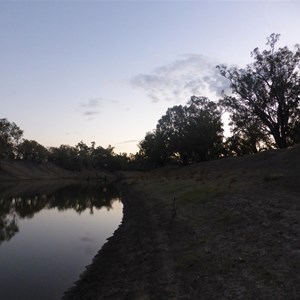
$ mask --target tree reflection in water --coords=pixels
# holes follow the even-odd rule
[[[61,211],[69,209],[73,209],[79,214],[88,209],[92,215],[95,208],[97,210],[104,207],[109,211],[112,207],[112,203],[119,198],[119,190],[113,185],[104,186],[100,184],[80,184],[76,183],[55,189],[51,186],[51,193],[48,192],[50,189],[46,187],[39,189],[39,193],[34,193],[34,185],[27,189],[22,189],[17,194],[4,192],[2,192],[7,190],[2,185],[0,193],[0,246],[3,241],[9,241],[19,230],[18,223],[19,219],[31,218],[37,213],[44,209],[57,209]]]

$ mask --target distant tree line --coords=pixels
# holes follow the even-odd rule
[[[82,141],[75,146],[63,145],[56,147],[51,147],[47,148],[40,144],[34,140],[28,140],[23,138],[23,131],[14,123],[9,122],[7,119],[0,119],[0,159],[4,159],[30,161],[39,163],[46,162],[51,162],[63,168],[74,171],[93,168],[97,169],[118,170],[125,170],[129,168],[139,168],[138,164],[140,164],[141,160],[135,158],[135,155],[128,155],[125,153],[116,154],[113,147],[109,145],[107,148],[100,146],[96,147],[95,142],[92,142],[90,146],[89,146]]]
[[[172,107],[159,119],[155,129],[147,133],[144,138],[139,144],[139,152],[135,154],[116,154],[111,146],[104,148],[100,146],[96,147],[94,142],[89,146],[81,141],[75,146],[62,145],[58,147],[46,148],[35,141],[22,139],[23,132],[15,123],[11,123],[5,119],[0,119],[0,158],[36,161],[38,162],[49,161],[69,170],[80,170],[84,168],[97,168],[112,170],[136,169],[145,170],[173,163],[183,165],[231,156],[237,156],[256,153],[263,150],[275,148],[286,148],[300,142],[300,45],[295,45],[294,52],[287,47],[275,48],[279,38],[279,34],[271,34],[267,41],[268,49],[261,52],[258,48],[253,49],[252,56],[255,61],[244,68],[230,67],[223,65],[217,66],[220,74],[229,80],[231,91],[228,95],[223,92],[222,98],[218,102],[214,102],[205,97],[192,96],[186,105],[177,105]],[[231,137],[224,137],[223,132],[222,116],[223,112],[229,112],[230,118]]]

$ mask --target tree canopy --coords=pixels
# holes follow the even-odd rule
[[[284,148],[294,143],[293,132],[294,128],[300,117],[300,77],[299,73],[300,63],[300,45],[295,45],[295,52],[286,47],[276,49],[276,45],[279,39],[279,34],[271,34],[266,45],[270,48],[261,52],[257,47],[253,50],[252,54],[254,62],[243,68],[238,69],[237,67],[229,68],[225,65],[217,66],[221,74],[229,80],[232,91],[232,95],[223,94],[223,99],[219,103],[231,113],[231,119],[242,127],[248,126],[244,120],[255,119],[255,130],[259,133],[256,137],[258,140],[268,135],[272,136],[278,148]]]
[[[216,104],[205,97],[200,97],[192,96],[190,100],[185,106],[179,105],[168,109],[166,113],[159,120],[155,130],[146,134],[145,138],[140,144],[140,151],[149,159],[159,165],[163,165],[168,159],[172,158],[180,161],[181,163],[186,164],[193,162],[203,161],[217,157],[221,148],[223,133],[221,118],[221,114]]]
[[[17,158],[25,160],[29,160],[34,161],[41,162],[46,160],[49,154],[48,150],[45,147],[34,140],[30,140],[24,139],[17,147]]]
[[[14,123],[9,122],[7,119],[3,118],[4,119],[0,119],[0,158],[15,158],[16,148],[23,135],[23,131]]]

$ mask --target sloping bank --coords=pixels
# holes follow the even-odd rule
[[[161,203],[152,199],[140,193],[133,185],[129,185],[123,182],[122,191],[122,199],[124,206],[123,210],[124,214],[122,224],[94,258],[92,263],[81,276],[80,280],[66,293],[63,299],[180,299],[177,289],[177,284],[175,276],[173,263],[169,253],[168,247],[169,243],[168,238],[169,222],[172,216],[171,211],[167,211],[161,207]]]
[[[40,163],[27,161],[20,161],[0,160],[0,183],[4,182],[3,183],[11,181],[39,180],[41,179],[45,180],[66,179],[82,179],[86,180],[95,179],[102,179],[106,181],[111,181],[116,180],[116,176],[112,173],[108,171],[104,170],[88,169],[83,169],[80,171],[70,171],[59,167],[49,162]]]
[[[210,162],[179,169],[172,168],[146,174],[127,181],[123,188],[124,216],[122,225],[102,248],[75,286],[66,293],[64,299],[195,299],[298,299],[300,292],[300,251],[299,247],[300,227],[299,221],[300,213],[300,147],[288,150],[268,152],[242,158]]]

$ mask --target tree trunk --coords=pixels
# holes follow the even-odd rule
[[[283,148],[287,148],[287,144],[286,137],[282,137],[278,131],[273,131],[271,132],[275,140],[277,147],[281,149]]]

